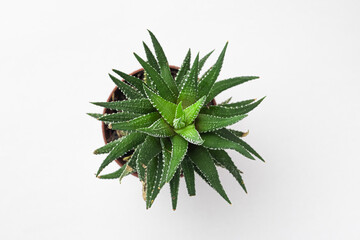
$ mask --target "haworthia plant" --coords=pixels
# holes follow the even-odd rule
[[[184,177],[189,196],[195,196],[195,172],[230,204],[230,201],[222,185],[216,167],[222,167],[229,171],[246,193],[246,188],[240,171],[224,149],[231,149],[236,151],[246,158],[264,160],[252,147],[243,140],[248,133],[225,128],[245,118],[249,112],[258,106],[263,100],[250,99],[229,104],[231,98],[217,106],[213,104],[213,98],[225,90],[238,85],[259,78],[255,76],[236,77],[217,81],[222,67],[228,43],[224,47],[215,63],[203,75],[199,76],[202,68],[213,51],[200,58],[198,53],[191,63],[191,53],[189,49],[176,75],[172,74],[167,58],[161,45],[153,33],[149,31],[154,48],[154,52],[144,43],[145,59],[134,53],[137,60],[144,69],[143,77],[131,76],[119,70],[112,70],[124,80],[109,74],[111,79],[125,96],[125,100],[109,102],[93,102],[93,104],[113,110],[112,114],[102,114],[90,113],[89,115],[105,123],[111,131],[123,131],[123,137],[114,140],[95,150],[94,154],[108,154],[95,175],[101,179],[122,179],[132,173],[137,173],[139,179],[143,184],[143,193],[146,203],[146,208],[150,208],[164,185],[169,182],[172,206],[175,211],[178,201],[178,192],[181,175]],[[122,158],[126,163],[119,169],[111,173],[100,175],[105,167],[118,158]]]

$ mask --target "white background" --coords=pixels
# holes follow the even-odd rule
[[[359,149],[360,119],[359,109],[360,71],[360,2],[355,0],[257,1],[119,1],[1,1],[0,8],[0,100],[1,105],[0,144],[0,239],[246,239],[360,239]],[[172,65],[180,65],[188,47],[203,54],[215,48],[216,52],[209,60],[207,67],[214,62],[225,42],[229,40],[229,46],[220,78],[248,75],[260,75],[260,79],[232,89],[218,97],[218,102],[232,95],[234,102],[249,98],[267,96],[266,100],[244,120],[233,126],[239,130],[251,130],[247,140],[268,162],[250,161],[230,151],[239,168],[245,173],[244,178],[249,193],[245,194],[235,180],[225,170],[219,170],[223,185],[233,203],[229,205],[197,177],[197,197],[187,197],[183,178],[180,187],[178,210],[172,212],[168,186],[163,190],[151,210],[146,210],[141,195],[141,183],[130,175],[120,186],[117,180],[100,180],[93,176],[104,157],[91,154],[94,149],[103,145],[100,123],[84,114],[88,112],[101,112],[101,108],[91,105],[89,101],[105,101],[114,85],[107,75],[113,67],[129,73],[140,67],[131,53],[136,52],[144,56],[141,40],[150,43],[146,28],[152,29],[162,44]],[[108,168],[108,172],[117,168],[115,163]]]

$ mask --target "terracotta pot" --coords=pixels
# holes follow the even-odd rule
[[[102,122],[102,131],[105,144],[106,144],[112,141],[121,137],[122,137],[121,133],[120,131],[112,130],[107,127],[107,125]],[[124,100],[126,99],[125,95],[117,88],[119,87],[115,87],[111,93],[107,100],[107,102],[115,101]],[[129,75],[134,76],[141,79],[143,78],[144,69],[138,69]],[[175,76],[179,69],[179,67],[170,65],[171,73],[174,77]],[[123,166],[126,162],[122,159],[124,158],[122,157],[115,160],[119,166]],[[105,108],[103,112],[103,114],[108,114],[117,112],[116,110],[112,110]],[[214,98],[211,103],[211,105],[216,105],[216,102]],[[130,151],[127,155],[123,156],[125,157],[131,155],[133,151]],[[136,172],[131,174],[137,177],[138,176]]]

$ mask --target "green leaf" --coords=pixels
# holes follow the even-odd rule
[[[146,44],[147,43],[143,42],[144,49],[147,57],[148,63],[159,73],[160,73],[160,69],[158,63],[153,54],[149,48]]]
[[[186,75],[190,69],[191,53],[190,49],[189,49],[183,62],[180,69],[179,70],[176,76],[175,81],[178,87],[181,88],[182,85]]]
[[[161,189],[160,184],[161,179],[163,170],[163,164],[162,155],[159,154],[158,157],[158,162],[157,166],[156,177],[153,189],[151,193],[149,205],[149,209],[151,207]]]
[[[204,104],[205,102],[206,96],[204,96],[201,98],[196,102],[188,107],[184,110],[185,116],[185,121],[186,125],[192,124],[191,123],[195,120],[198,115],[200,110]]]
[[[142,128],[147,127],[151,125],[161,117],[159,113],[157,112],[151,112],[153,113],[146,114],[131,120],[120,122],[113,123],[109,124],[109,128],[115,130],[127,130],[125,131],[137,130],[138,128]]]
[[[103,179],[114,179],[119,178],[125,169],[126,168],[124,164],[122,167],[114,172],[104,175],[98,176],[98,178]]]
[[[181,164],[181,168],[182,168],[186,184],[188,193],[190,196],[194,196],[196,195],[195,184],[195,180],[193,163],[191,161],[188,156],[185,156],[185,157]]]
[[[94,154],[100,154],[109,153],[115,146],[121,142],[122,138],[120,138],[115,140],[111,142],[110,142],[103,146],[99,148],[94,151]]]
[[[235,150],[244,156],[250,159],[255,160],[255,159],[244,147],[237,143],[230,140],[224,138],[214,133],[206,133],[201,135],[202,139],[203,137],[204,142],[202,146],[213,150],[230,149],[231,149]]]
[[[202,114],[207,114],[216,116],[221,117],[231,117],[236,116],[243,115],[249,112],[258,106],[264,99],[265,98],[263,98],[258,101],[254,103],[240,107],[234,107],[236,108],[230,107],[228,107],[227,104],[219,106],[210,106],[207,108],[203,108],[201,111]]]
[[[124,171],[122,172],[119,178],[119,183],[121,183],[122,179],[126,176],[130,175],[132,173],[136,171],[128,165],[128,163],[124,164],[123,167],[125,167]]]
[[[220,136],[227,139],[237,143],[244,147],[247,151],[251,153],[258,158],[263,161],[265,160],[248,144],[230,131],[231,130],[226,129],[222,129],[215,132],[215,133]]]
[[[141,113],[143,114],[152,112],[155,110],[154,108],[148,99],[135,99],[131,100],[126,100],[110,102],[92,102],[92,104],[103,107],[109,109],[115,110],[119,110],[136,113]]]
[[[130,158],[123,166],[125,166],[125,169],[121,174],[119,178],[119,183],[121,183],[122,179],[126,176],[127,176],[132,173],[135,172],[136,167],[136,163],[139,152],[139,147],[137,147],[133,153]]]
[[[143,80],[144,84],[143,86],[146,85],[150,88],[156,90],[156,86],[155,84],[149,76],[149,74],[144,70]]]
[[[120,80],[110,74],[109,75],[113,82],[117,85],[120,90],[127,98],[132,99],[137,99],[144,98],[144,95],[128,84],[127,84]]]
[[[227,42],[216,62],[209,72],[205,74],[205,77],[201,79],[200,83],[199,81],[198,91],[198,95],[201,96],[208,95],[216,80],[221,70],[227,47],[228,43]]]
[[[245,137],[249,134],[249,130],[246,132],[239,131],[231,129],[229,129],[232,133],[238,137],[242,138]]]
[[[108,122],[118,122],[127,121],[138,117],[142,115],[138,113],[121,112],[117,112],[119,113],[107,114],[101,115],[98,119],[98,120]]]
[[[197,91],[198,67],[199,55],[197,55],[194,62],[189,74],[185,80],[184,84],[181,90],[178,98],[178,102],[182,101],[184,107],[187,107],[196,102],[197,98]]]
[[[176,102],[176,93],[172,92],[162,77],[150,64],[146,62],[140,57],[135,53],[134,54],[135,56],[147,73],[148,75],[155,85],[161,97],[162,97],[172,102]]]
[[[150,136],[146,136],[144,143],[140,146],[139,153],[137,160],[137,164],[136,166],[138,175],[140,180],[144,181],[145,177],[145,171],[148,165],[150,160],[157,156],[161,151],[161,146],[158,138],[157,138]]]
[[[208,100],[205,102],[209,102],[219,94],[225,90],[237,85],[244,83],[251,80],[257,79],[260,77],[252,76],[243,76],[241,77],[237,77],[224,80],[220,81],[215,83],[211,89],[209,94],[206,100]]]
[[[162,188],[166,182],[166,178],[170,165],[171,152],[172,146],[170,140],[167,138],[164,138],[160,139],[162,150],[162,163],[163,165],[161,177],[159,187],[157,188]]]
[[[215,166],[213,159],[208,150],[202,147],[198,147],[189,152],[189,156],[191,160],[196,166],[207,180],[212,187],[224,198],[227,202],[231,204],[231,203],[224,190],[221,184],[218,173]]]
[[[257,100],[255,99],[247,99],[249,100],[244,100],[239,102],[231,103],[227,103],[217,105],[220,106],[231,108],[237,108],[242,107],[248,105],[253,102]]]
[[[149,163],[146,169],[146,179],[145,183],[146,189],[146,209],[148,209],[150,207],[151,203],[151,195],[154,189],[156,182],[156,177],[158,166],[158,159],[159,158],[155,157]]]
[[[147,127],[135,129],[138,131],[143,132],[149,135],[156,137],[170,137],[174,135],[175,135],[175,133],[172,127],[169,126],[163,118],[160,118],[151,125]]]
[[[189,125],[184,128],[175,130],[175,132],[181,136],[186,140],[191,143],[196,145],[200,145],[204,142],[203,141],[200,136],[199,132],[195,129],[195,125],[194,124],[190,124],[192,125]]]
[[[212,51],[207,54],[202,58],[200,59],[199,64],[199,73],[202,69],[202,68],[204,65],[206,61],[214,51],[213,49]]]
[[[177,206],[178,194],[180,179],[180,169],[178,169],[175,174],[174,176],[170,182],[170,188],[172,203],[172,207],[175,212]]]
[[[182,107],[182,102],[180,101],[176,108],[175,117],[174,122],[173,120],[173,125],[175,129],[179,129],[185,127],[186,123],[185,122],[185,114]]]
[[[229,97],[229,98],[218,104],[218,105],[222,105],[227,104],[231,101],[232,97]]]
[[[132,154],[130,159],[129,159],[127,163],[131,168],[136,169],[136,165],[138,157],[142,144],[139,144],[137,148],[136,146],[136,148]]]
[[[125,81],[133,86],[137,89],[143,94],[145,94],[144,90],[143,89],[143,84],[142,80],[133,76],[127,74],[118,70],[114,69],[113,70],[113,71],[125,80]]]
[[[159,112],[167,122],[169,124],[172,126],[175,115],[176,109],[177,106],[175,104],[164,99],[160,96],[155,93],[146,86],[144,86],[145,91],[151,103]]]
[[[171,138],[172,144],[172,149],[170,161],[170,166],[167,174],[166,181],[169,182],[172,178],[179,167],[187,151],[188,147],[188,142],[183,138],[178,135],[175,135],[175,136]]]
[[[207,180],[203,173],[199,170],[195,164],[193,164],[194,170],[211,188],[213,188],[209,181]]]
[[[196,128],[200,133],[205,132],[209,132],[217,130],[236,123],[246,117],[248,115],[241,115],[227,118],[210,115],[204,114],[199,114],[197,119],[196,120]]]
[[[184,116],[184,112],[182,106],[182,101],[180,101],[177,106],[176,109],[175,114],[175,118],[183,118]]]
[[[199,84],[201,82],[206,78],[208,78],[208,76],[211,72],[212,74],[212,69],[214,68],[215,64],[207,70],[206,71],[198,80]]]
[[[121,138],[118,144],[114,146],[114,147],[109,154],[105,159],[99,168],[96,175],[97,176],[99,175],[101,171],[113,161],[118,158],[122,156],[129,151],[133,149],[137,146],[144,141],[144,139],[145,135],[141,133],[129,133],[131,134],[125,136]]]
[[[159,63],[161,75],[165,82],[172,92],[176,95],[178,94],[178,90],[175,81],[172,76],[171,73],[167,59],[163,50],[160,44],[157,39],[151,31],[148,31],[151,37],[152,42],[155,50],[155,53],[157,57]]]
[[[241,175],[240,172],[234,163],[231,159],[229,155],[223,150],[209,150],[210,153],[215,160],[217,162],[222,166],[228,170],[234,177],[238,182],[245,192],[247,193],[247,191]]]
[[[87,115],[88,115],[98,120],[99,120],[100,117],[104,115],[97,113],[87,113]]]

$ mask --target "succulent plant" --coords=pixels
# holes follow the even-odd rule
[[[216,166],[227,169],[239,183],[246,193],[246,189],[240,171],[224,149],[231,149],[252,160],[256,157],[263,161],[262,157],[242,139],[247,133],[225,128],[245,118],[247,113],[255,108],[262,102],[263,98],[257,101],[253,99],[232,103],[226,101],[218,105],[214,105],[212,100],[220,93],[232,87],[259,78],[255,76],[248,76],[236,77],[216,82],[222,66],[228,43],[226,43],[215,64],[199,78],[199,73],[212,51],[200,59],[198,53],[191,66],[191,53],[189,49],[176,77],[172,76],[167,59],[162,48],[154,34],[149,31],[155,52],[155,56],[144,42],[147,61],[134,53],[135,57],[143,68],[145,73],[144,79],[140,79],[120,71],[114,70],[124,81],[112,75],[110,77],[127,99],[122,101],[104,102],[93,102],[95,105],[118,111],[112,114],[88,114],[103,122],[112,130],[121,130],[125,135],[95,150],[95,154],[108,154],[96,173],[97,177],[103,179],[120,179],[136,171],[143,186],[143,195],[146,202],[146,209],[151,207],[160,190],[165,184],[169,182],[173,209],[176,210],[180,177],[184,176],[189,196],[195,195],[195,172],[230,204],[230,201],[221,184]],[[104,175],[100,175],[103,169],[116,159],[123,157],[126,162],[118,171]]]

